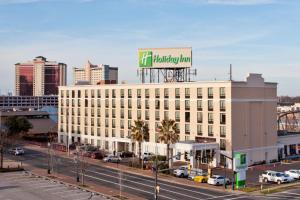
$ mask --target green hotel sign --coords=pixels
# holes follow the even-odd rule
[[[162,68],[191,67],[192,63],[192,53],[191,48],[154,48],[152,49],[139,49],[138,55],[139,59],[139,67],[142,68]]]

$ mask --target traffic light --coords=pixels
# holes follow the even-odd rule
[[[184,159],[187,160],[188,160],[188,152],[185,152],[184,155]]]

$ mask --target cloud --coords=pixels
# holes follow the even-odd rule
[[[273,4],[277,2],[276,0],[207,0],[208,5],[209,4],[226,5],[260,5]]]

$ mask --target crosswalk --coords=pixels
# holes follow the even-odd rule
[[[102,200],[106,199],[106,198],[93,193],[87,190],[84,190],[75,186],[68,185],[64,183],[51,179],[40,177],[30,174],[23,172],[15,172],[11,173],[0,174],[0,190],[3,192],[0,192],[0,200],[16,200],[28,198],[37,199],[50,200],[54,199],[69,200]]]

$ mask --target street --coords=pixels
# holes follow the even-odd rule
[[[154,180],[155,179],[123,172],[121,173],[117,170],[93,164],[88,164],[86,171],[86,181],[96,183],[96,184],[115,189],[127,193],[132,194],[145,199],[154,199]],[[167,182],[159,180],[158,183],[160,185],[159,198],[163,200],[202,199],[214,199],[218,200],[225,199],[270,199],[272,197],[257,197],[241,194],[204,188],[198,188],[190,186],[185,186],[181,184]],[[30,165],[36,168],[40,168],[46,171],[48,166],[47,161],[48,155],[42,152],[29,149],[26,149],[26,153],[21,157],[11,156],[13,155],[7,155],[11,159],[23,160],[23,163]],[[57,173],[60,173],[70,177],[74,177],[74,181],[76,178],[76,168],[73,159],[69,158],[60,157],[56,155],[53,160],[54,160],[53,170]]]

